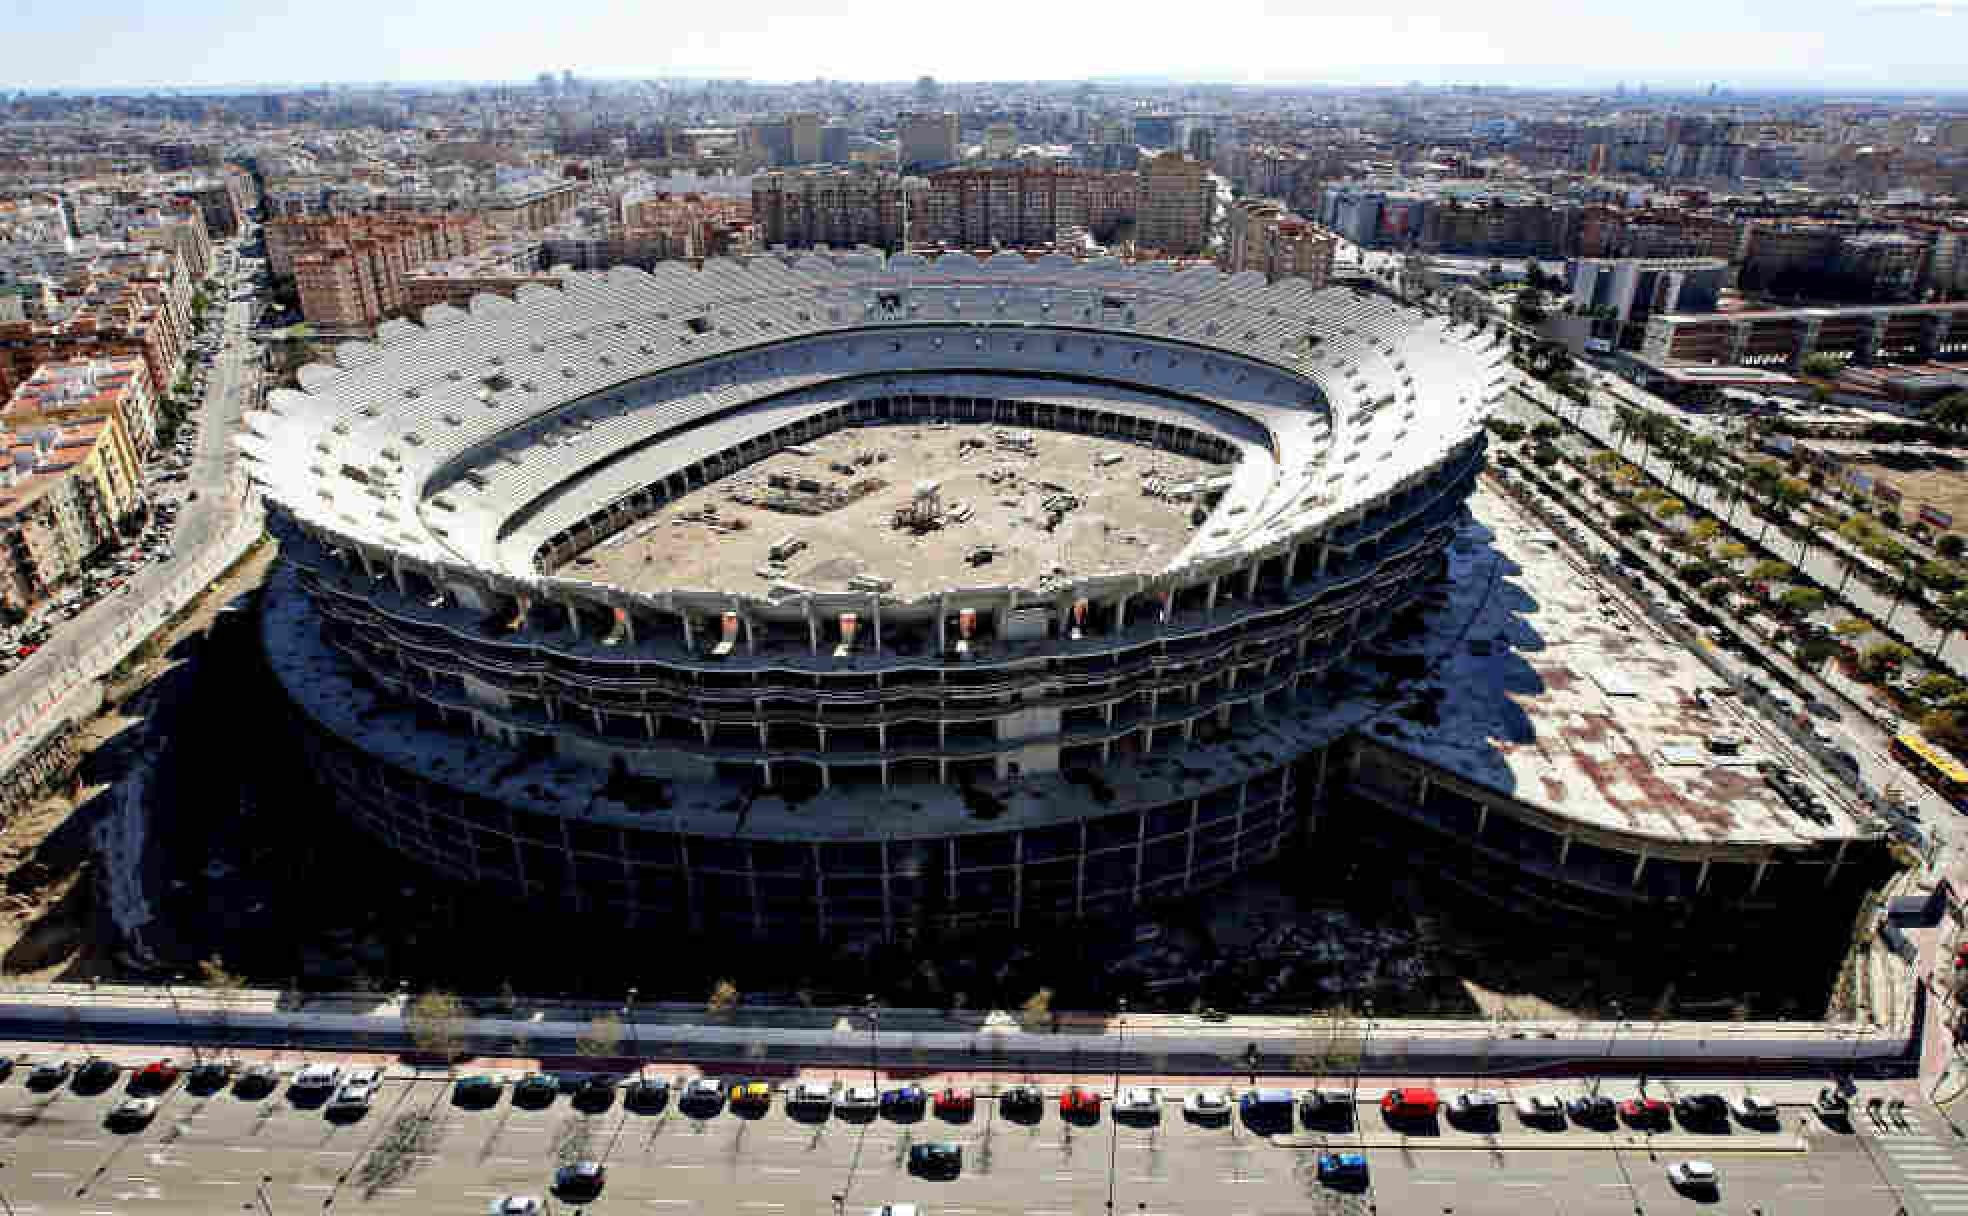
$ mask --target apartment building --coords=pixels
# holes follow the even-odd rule
[[[341,332],[368,332],[380,321],[411,307],[403,282],[418,266],[468,255],[484,247],[492,234],[486,222],[476,215],[459,213],[421,214],[395,213],[353,217],[288,219],[268,222],[270,255],[273,230],[279,226],[298,290],[303,314],[310,323]]]
[[[905,170],[934,168],[957,162],[959,128],[957,115],[950,112],[928,113],[905,113],[898,117],[899,164]]]
[[[1166,152],[1144,163],[1141,168],[1141,204],[1135,232],[1136,246],[1178,256],[1192,255],[1202,251],[1208,243],[1214,200],[1214,187],[1206,165],[1177,152]]]
[[[1119,223],[1134,218],[1139,205],[1139,184],[1135,174],[1057,166],[1029,166],[946,170],[930,174],[918,232],[921,240],[965,248],[1051,248],[1060,242],[1061,234],[1072,228],[1087,228],[1106,240]]]
[[[900,246],[904,190],[909,191],[911,237],[921,233],[928,186],[922,178],[901,178],[892,173],[863,169],[847,170],[811,170],[763,173],[752,179],[752,215],[765,243],[797,247],[874,245],[892,249]]]
[[[1272,280],[1284,277],[1301,277],[1320,288],[1330,283],[1337,236],[1316,223],[1290,212],[1280,200],[1244,197],[1228,207],[1224,245],[1218,256],[1218,264],[1228,272],[1257,271]]]
[[[15,615],[27,612],[81,572],[83,562],[116,537],[121,524],[142,508],[143,500],[135,456],[114,414],[0,431],[0,589],[0,607]]]
[[[57,424],[80,418],[115,416],[121,436],[126,437],[137,456],[148,456],[158,447],[159,397],[146,363],[138,356],[113,356],[44,363],[15,390],[4,408],[4,425],[16,429],[37,424]]]

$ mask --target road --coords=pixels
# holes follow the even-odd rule
[[[258,350],[248,334],[249,304],[233,301],[227,303],[223,321],[224,339],[208,378],[206,400],[197,415],[198,437],[186,481],[178,485],[199,491],[197,500],[182,504],[169,560],[148,566],[128,584],[127,592],[102,598],[75,618],[60,625],[47,644],[0,681],[0,722],[7,722],[43,690],[62,685],[83,656],[116,633],[134,608],[147,603],[196,565],[205,548],[237,518],[238,502],[229,481],[236,462],[231,440],[258,391]],[[61,701],[40,711],[41,720],[58,718],[67,707]],[[30,735],[32,723],[19,722],[15,734]]]
[[[1426,1134],[1403,1136],[1388,1128],[1375,1106],[1325,1130],[1300,1127],[1287,1148],[1233,1119],[1212,1123],[1189,1121],[1168,1092],[1157,1119],[1120,1125],[1108,1115],[1069,1128],[1052,1100],[1032,1123],[1006,1117],[987,1096],[967,1121],[789,1116],[780,1094],[760,1117],[628,1112],[618,1103],[581,1113],[562,1095],[540,1110],[517,1108],[508,1090],[488,1109],[460,1108],[443,1080],[387,1079],[373,1108],[357,1121],[338,1122],[279,1093],[251,1100],[227,1091],[200,1097],[175,1088],[147,1128],[125,1135],[107,1129],[103,1119],[122,1092],[31,1091],[18,1074],[0,1087],[0,1186],[15,1215],[115,1216],[256,1209],[261,1186],[271,1213],[350,1208],[379,1213],[475,1213],[506,1194],[542,1194],[556,1163],[582,1157],[604,1161],[610,1174],[597,1211],[827,1216],[838,1194],[852,1214],[891,1202],[918,1202],[930,1216],[1092,1216],[1109,1210],[1179,1216],[1304,1213],[1645,1213],[1710,1210],[1885,1216],[1920,1193],[1901,1194],[1917,1176],[1944,1188],[1954,1147],[1908,1130],[1894,1156],[1879,1147],[1893,1132],[1862,1126],[1856,1135],[1787,1107],[1777,1129],[1649,1136],[1638,1132],[1530,1131],[1509,1112],[1487,1130],[1436,1123]],[[1719,1210],[1672,1190],[1665,1165],[1688,1155],[1715,1161],[1723,1175]],[[1321,1143],[1365,1153],[1372,1185],[1354,1194],[1326,1187],[1315,1176]],[[906,1162],[911,1144],[953,1140],[964,1149],[960,1174],[935,1180],[910,1176]],[[1968,1207],[1914,1207],[1942,1216]]]
[[[1796,565],[1821,585],[1833,589],[1854,607],[1884,625],[1897,639],[1956,675],[1968,675],[1968,636],[1957,632],[1937,654],[1942,634],[1926,622],[1915,606],[1879,592],[1861,577],[1849,574],[1846,551],[1851,547],[1839,536],[1828,534],[1794,511],[1790,519],[1805,530],[1805,543],[1786,537],[1777,527],[1751,513],[1747,502],[1732,508],[1720,486],[1704,483],[1669,466],[1664,458],[1644,450],[1637,440],[1622,441],[1612,430],[1617,411],[1614,399],[1596,387],[1590,391],[1591,405],[1553,410],[1610,449],[1626,448],[1625,457],[1688,503],[1699,505],[1751,540],[1767,546],[1775,556]],[[1527,392],[1542,393],[1541,387],[1529,383]],[[1690,416],[1675,414],[1675,420],[1686,424]]]

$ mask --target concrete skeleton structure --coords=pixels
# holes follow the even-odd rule
[[[1859,364],[1920,361],[1968,356],[1968,303],[1951,303],[1812,308],[1728,313],[1661,313],[1649,318],[1641,351],[1647,359],[1662,363],[1700,363],[1736,366],[1785,366],[1797,370],[1812,353],[1829,353]]]
[[[724,932],[902,936],[929,923],[960,928],[1108,915],[1216,885],[1277,855],[1331,781],[1393,798],[1410,793],[1353,733],[1367,716],[1319,687],[1445,571],[1484,452],[1481,421],[1498,393],[1503,351],[1466,330],[1363,293],[1163,266],[866,254],[614,271],[426,312],[301,373],[302,392],[275,392],[240,440],[289,559],[264,619],[269,652],[337,800],[381,838],[443,872],[564,907]],[[629,587],[567,577],[564,563],[764,458],[842,428],[931,427],[944,422],[1090,434],[1111,445],[1192,452],[1226,469],[1197,489],[1207,516],[1176,552],[1126,574],[1060,572],[1027,585],[980,585],[961,567],[906,595],[878,576],[857,590]],[[1708,854],[1754,863],[1777,842],[1733,824],[1632,823],[1616,808],[1581,826],[1580,863],[1624,849],[1633,883],[1608,892],[1595,869],[1545,865],[1588,902],[1674,898]],[[1454,767],[1410,747],[1408,766]],[[1442,820],[1425,781],[1415,809]]]

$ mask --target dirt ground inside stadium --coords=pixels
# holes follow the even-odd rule
[[[1225,471],[1228,467],[1109,438],[980,424],[907,424],[849,428],[779,451],[736,474],[667,504],[652,516],[573,559],[565,572],[638,590],[721,589],[762,592],[779,583],[826,591],[881,590],[906,598],[952,587],[1007,585],[1030,587],[1104,573],[1157,570],[1169,564],[1195,532],[1195,504],[1180,488]]]

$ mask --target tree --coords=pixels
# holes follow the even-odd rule
[[[1512,319],[1517,323],[1524,326],[1535,326],[1542,323],[1548,316],[1542,290],[1527,287],[1517,295],[1512,308]]]
[[[1037,1030],[1049,1024],[1052,1018],[1052,1003],[1054,992],[1050,987],[1041,987],[1021,1005],[1018,1016],[1020,1024],[1027,1030]]]
[[[1622,535],[1630,535],[1645,527],[1645,518],[1634,511],[1625,511],[1613,518],[1610,525],[1615,532]]]
[[[224,969],[222,957],[216,954],[199,962],[200,983],[215,1003],[213,1019],[219,1034],[219,1047],[223,1052],[229,1030],[231,1009],[234,1000],[246,985],[243,978]]]
[[[1756,580],[1786,582],[1793,576],[1794,572],[1788,564],[1778,560],[1766,559],[1756,563],[1749,572],[1749,577]]]
[[[617,1013],[609,1012],[594,1017],[576,1041],[576,1053],[587,1058],[607,1058],[617,1054],[624,1034],[623,1022]]]
[[[1968,727],[1964,723],[1963,715],[1947,710],[1936,710],[1923,715],[1919,721],[1920,733],[1933,742],[1953,752],[1968,751]]]
[[[1716,552],[1718,557],[1731,562],[1748,558],[1750,551],[1748,546],[1740,542],[1729,541],[1718,546]]]
[[[1934,673],[1921,678],[1914,686],[1913,692],[1922,700],[1934,704],[1944,703],[1960,696],[1968,687],[1959,678],[1943,673]]]
[[[1655,515],[1662,521],[1670,520],[1686,512],[1686,506],[1680,499],[1668,497],[1661,500],[1655,507]]]
[[[1540,441],[1532,452],[1532,462],[1543,468],[1550,468],[1558,464],[1562,458],[1559,449],[1551,443]]]
[[[1896,642],[1884,641],[1867,648],[1860,656],[1859,669],[1867,677],[1876,681],[1888,676],[1913,657],[1912,650]]]
[[[739,991],[730,979],[721,979],[715,984],[707,1002],[706,1013],[716,1020],[729,1020],[733,1015],[741,1000]]]
[[[1932,654],[1937,660],[1952,636],[1964,628],[1968,628],[1968,591],[1957,590],[1945,596],[1929,615],[1934,626],[1939,632],[1939,636]]]
[[[1806,616],[1819,610],[1824,606],[1826,597],[1822,591],[1812,587],[1794,587],[1785,591],[1778,598],[1779,604],[1787,611],[1796,616]]]
[[[1721,531],[1721,525],[1713,519],[1701,519],[1692,524],[1688,533],[1690,541],[1699,546],[1705,547],[1716,539]]]
[[[1851,638],[1871,632],[1871,625],[1861,617],[1847,617],[1839,620],[1832,627],[1833,633],[1841,637]]]
[[[1944,533],[1935,543],[1936,550],[1941,557],[1952,560],[1960,559],[1968,548],[1968,543],[1961,535],[1954,533]]]
[[[461,1001],[453,994],[440,990],[429,990],[419,995],[404,1012],[404,1020],[412,1041],[420,1052],[440,1058],[448,1068],[462,1054],[463,1026],[467,1013]]]
[[[1964,580],[1960,570],[1948,563],[1930,560],[1920,563],[1917,569],[1917,577],[1922,585],[1930,589],[1943,592],[1952,592],[1962,588]]]
[[[1835,378],[1843,367],[1843,362],[1835,355],[1823,352],[1807,355],[1801,362],[1800,369],[1808,376],[1824,379]]]
[[[1925,419],[1931,424],[1949,430],[1968,430],[1968,390],[1953,393],[1941,399],[1929,411]]]

